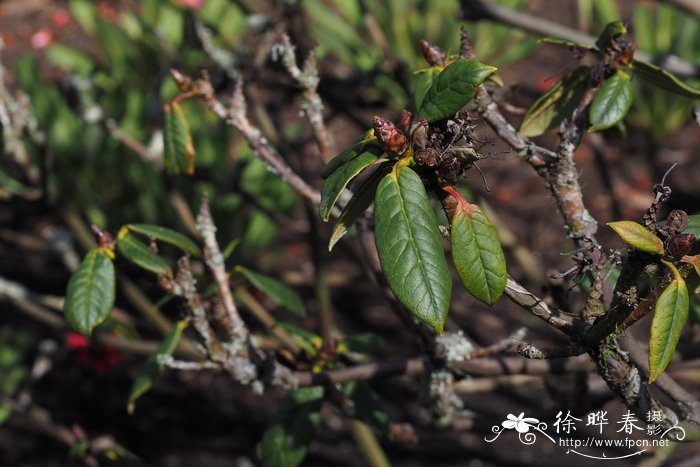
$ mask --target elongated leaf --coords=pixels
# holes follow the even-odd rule
[[[86,76],[93,70],[95,63],[91,57],[85,53],[79,50],[59,43],[56,43],[49,46],[46,50],[46,57],[52,62],[65,70],[81,75]]]
[[[349,182],[363,170],[377,161],[383,152],[381,148],[374,146],[366,147],[366,151],[360,154],[343,165],[331,174],[324,182],[321,192],[321,200],[319,208],[321,218],[325,221],[329,220],[333,206]]]
[[[197,244],[189,238],[178,232],[158,225],[142,224],[130,224],[126,226],[130,231],[138,233],[172,245],[182,250],[195,256],[201,256],[201,250]]]
[[[441,335],[449,307],[452,283],[443,250],[443,241],[438,231],[437,220],[420,177],[413,170],[395,164],[394,169],[381,180],[375,196],[375,239],[382,268],[390,287],[398,299],[415,317],[431,326]]]
[[[413,107],[416,111],[421,108],[421,105],[436,76],[445,68],[441,66],[435,66],[422,70],[418,71],[415,81],[413,100],[414,105]]]
[[[353,401],[355,412],[354,416],[369,423],[374,429],[381,433],[387,433],[389,422],[389,417],[383,409],[380,397],[366,383],[359,381],[351,381],[343,386],[343,392]]]
[[[164,355],[171,355],[175,350],[184,330],[188,325],[186,321],[179,321],[165,337],[156,352],[149,357],[142,371],[134,381],[128,400],[127,407],[128,413],[132,414],[135,408],[135,401],[150,389],[160,374],[163,365],[159,362],[159,356]]]
[[[72,276],[68,284],[64,308],[64,312],[68,321],[74,329],[81,333],[89,335],[96,326],[104,321],[110,314],[114,303],[116,291],[116,283],[115,272],[111,257],[113,253],[103,248],[96,248],[87,253],[80,266]]]
[[[619,70],[605,82],[598,91],[591,105],[589,116],[591,126],[588,131],[597,131],[609,128],[621,122],[627,114],[631,106],[633,99],[633,89],[630,75],[624,71]]]
[[[252,285],[262,292],[276,304],[286,309],[295,315],[301,317],[306,316],[306,310],[302,301],[294,290],[276,279],[252,271],[239,265],[236,270],[252,283]]]
[[[688,316],[689,306],[689,299],[687,286],[675,267],[671,263],[663,262],[672,269],[674,279],[661,294],[656,303],[651,328],[651,332],[649,344],[649,384],[657,379],[664,371],[672,358]]]
[[[600,35],[596,41],[595,45],[600,51],[604,51],[610,45],[612,40],[616,37],[627,32],[626,28],[623,21],[618,20],[607,24],[603,31]]]
[[[566,118],[570,117],[578,105],[586,90],[586,81],[590,71],[589,67],[579,67],[568,75],[561,81],[556,84],[544,94],[529,108],[522,121],[519,130],[519,134],[530,137],[540,135],[551,129],[556,127]]]
[[[194,171],[195,152],[188,122],[182,109],[178,103],[172,103],[164,105],[164,154],[166,169],[171,173],[177,174],[181,172],[191,175]]]
[[[453,116],[457,112],[470,100],[474,97],[476,89],[496,68],[471,59],[458,59],[446,67],[438,76],[434,78],[430,87],[421,103],[417,116],[426,118],[430,122]]]
[[[577,47],[585,49],[592,49],[592,45],[579,42],[571,40],[554,37],[545,37],[538,40],[539,43],[546,43],[556,45],[560,45],[572,47]]]
[[[350,200],[341,213],[336,223],[333,228],[328,247],[330,252],[334,246],[347,232],[350,227],[367,209],[373,201],[379,183],[382,179],[392,168],[388,163],[380,166],[373,174],[368,177]]]
[[[148,246],[139,240],[125,229],[125,234],[120,235],[117,242],[117,250],[119,254],[140,267],[156,274],[164,274],[172,278],[172,270],[167,262],[162,258],[154,254]]]
[[[374,129],[370,129],[364,133],[360,139],[359,139],[351,146],[337,155],[332,159],[328,163],[322,170],[321,174],[324,179],[327,178],[340,167],[364,152],[367,145],[372,144],[376,144],[378,145],[376,137],[374,134]]]
[[[281,401],[273,418],[272,424],[265,432],[262,442],[262,459],[264,467],[295,467],[302,462],[307,453],[309,444],[313,440],[320,421],[320,411],[323,399],[323,387],[317,387],[302,388],[289,391],[287,397]]]
[[[460,202],[452,217],[450,234],[453,263],[464,286],[474,297],[490,305],[494,304],[504,292],[507,280],[506,261],[496,232],[490,221],[481,211],[478,206]]]
[[[687,97],[696,99],[700,98],[700,89],[695,88],[688,85],[683,82],[677,77],[670,72],[650,63],[633,59],[631,67],[640,78],[649,83],[657,87],[673,93]]]
[[[642,225],[632,221],[620,221],[616,222],[611,222],[607,224],[628,244],[640,250],[652,253],[663,254],[664,248],[662,240],[646,229]]]
[[[696,237],[700,238],[700,214],[693,215],[688,215],[688,225],[684,232],[688,233],[692,233],[696,235]]]

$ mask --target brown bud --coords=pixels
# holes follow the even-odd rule
[[[181,92],[187,92],[192,90],[193,84],[191,77],[184,73],[172,68],[169,73],[176,83]]]
[[[687,228],[688,224],[688,216],[686,212],[682,210],[672,210],[668,215],[666,220],[667,222],[665,229],[669,235],[677,234],[683,232]]]
[[[427,41],[421,38],[420,43],[423,55],[427,62],[432,66],[444,66],[446,59],[446,55],[444,51],[439,47],[431,44]]]
[[[93,224],[91,228],[93,234],[99,247],[109,247],[113,245],[114,241],[111,235],[108,231],[101,228]]]
[[[378,116],[374,116],[373,121],[374,134],[388,152],[398,154],[403,154],[407,147],[407,137],[391,122]]]
[[[413,116],[411,112],[405,109],[403,109],[401,113],[400,123],[401,127],[401,129],[404,133],[408,133],[410,128],[411,123]]]
[[[691,250],[696,239],[695,234],[678,234],[680,235],[675,235],[668,238],[665,243],[665,251],[671,256],[675,258],[680,258],[688,254]]]
[[[440,179],[444,184],[452,186],[456,185],[458,176],[459,176],[462,170],[460,162],[456,158],[452,157],[448,157],[439,163],[438,174]]]
[[[416,150],[414,155],[414,159],[417,164],[425,166],[432,167],[436,166],[438,157],[439,154],[437,150],[431,147],[427,147]]]
[[[412,126],[411,140],[414,147],[423,148],[427,147],[428,143],[428,134],[429,126],[427,120],[423,118],[417,118],[414,122]]]

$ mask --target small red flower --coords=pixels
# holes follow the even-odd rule
[[[69,12],[64,9],[59,9],[54,13],[52,17],[52,21],[53,25],[57,28],[63,28],[67,26],[70,22],[71,18]]]
[[[52,31],[48,29],[44,28],[34,33],[31,37],[30,42],[33,48],[38,49],[43,49],[49,46],[54,42],[54,35]]]

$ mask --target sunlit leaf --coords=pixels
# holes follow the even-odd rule
[[[369,129],[351,146],[337,155],[332,159],[328,163],[321,171],[321,175],[324,179],[329,177],[333,173],[340,167],[364,152],[366,147],[371,144],[376,144],[378,145],[376,136],[374,134],[374,129]]]
[[[629,74],[621,70],[617,70],[601,87],[596,94],[591,106],[589,114],[589,118],[591,126],[588,131],[597,131],[609,128],[616,125],[624,119],[630,109],[634,96],[632,84]]]
[[[381,180],[375,196],[375,235],[377,248],[383,272],[391,289],[399,300],[415,317],[431,326],[441,335],[449,307],[452,283],[443,250],[443,240],[438,230],[436,218],[422,181],[412,169],[397,164],[392,171]]]
[[[635,74],[645,81],[657,87],[673,93],[687,97],[696,99],[700,98],[700,89],[692,87],[686,84],[670,72],[650,63],[633,59],[630,69],[634,70]]]
[[[253,286],[265,294],[271,300],[278,305],[286,309],[295,315],[301,317],[306,316],[306,310],[302,301],[295,291],[286,285],[276,279],[250,270],[239,265],[235,270],[242,274]]]
[[[152,386],[162,370],[162,365],[159,361],[159,356],[164,355],[171,355],[175,350],[184,330],[187,326],[187,321],[179,321],[165,337],[156,352],[149,357],[142,371],[134,381],[128,400],[127,409],[129,414],[132,414],[135,408],[135,401],[149,390]]]
[[[664,261],[664,264],[672,270],[674,278],[661,294],[656,303],[651,328],[651,333],[649,343],[649,383],[653,382],[663,373],[673,356],[683,328],[687,320],[689,308],[689,299],[687,286],[677,270],[672,264]]]
[[[164,154],[165,164],[168,171],[175,174],[182,172],[189,174],[194,173],[195,150],[192,141],[189,125],[186,117],[181,107],[178,103],[171,103],[164,106],[164,126],[163,130],[164,144]]]
[[[196,243],[186,236],[178,232],[158,225],[142,224],[130,224],[126,226],[129,230],[155,239],[172,245],[182,250],[195,256],[201,256],[201,249]]]
[[[117,250],[119,255],[127,259],[142,268],[157,274],[163,274],[172,277],[172,270],[167,262],[162,258],[154,254],[148,246],[124,229],[122,234],[119,235],[117,242]]]
[[[89,335],[95,327],[104,321],[110,314],[114,303],[116,292],[116,280],[112,257],[113,253],[103,248],[95,248],[87,253],[81,264],[72,276],[68,284],[64,306],[64,311],[66,318],[73,328],[81,333]]]
[[[458,59],[449,65],[434,79],[424,98],[418,111],[417,116],[425,118],[430,122],[453,116],[457,112],[470,100],[474,97],[477,88],[496,68],[471,59]]]
[[[416,74],[413,98],[413,109],[417,111],[420,107],[436,76],[445,68],[441,66],[435,66],[423,70],[419,70]]]
[[[313,439],[320,422],[320,411],[323,400],[323,387],[315,386],[316,387],[303,388],[290,390],[285,398],[280,402],[271,424],[264,434],[262,442],[262,459],[264,467],[295,467],[301,463],[307,454],[309,444]]]
[[[610,46],[612,40],[618,36],[627,32],[626,28],[623,21],[617,21],[608,23],[596,41],[595,45],[600,51],[604,51],[608,47]]]
[[[664,248],[662,240],[642,226],[642,225],[632,221],[619,221],[615,222],[611,222],[607,224],[628,244],[640,250],[652,253],[663,254]]]

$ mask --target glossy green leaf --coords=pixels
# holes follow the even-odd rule
[[[700,214],[688,215],[688,225],[684,232],[688,233],[692,233],[696,235],[696,237],[700,238]]]
[[[671,263],[663,262],[672,270],[674,277],[673,281],[663,291],[656,302],[654,312],[649,343],[649,384],[657,379],[664,371],[672,358],[688,316],[689,306],[689,298],[687,286],[675,267]]]
[[[566,76],[563,80],[557,83],[537,100],[528,110],[522,121],[518,132],[523,136],[531,137],[540,135],[553,128],[557,127],[565,118],[569,118],[577,107],[586,90],[586,82],[590,71],[589,67],[579,67]]]
[[[391,169],[391,164],[386,164],[381,166],[372,174],[368,177],[346,205],[333,228],[329,242],[328,248],[330,252],[334,246],[347,232],[350,227],[369,207],[372,203],[379,183],[382,179]]]
[[[415,110],[420,109],[422,103],[436,76],[438,76],[445,67],[435,66],[417,72],[415,80],[413,100],[413,109]]]
[[[155,353],[150,356],[141,372],[134,381],[128,400],[127,407],[128,413],[132,414],[135,408],[135,401],[150,389],[162,371],[163,366],[158,359],[162,355],[171,355],[176,348],[184,330],[188,325],[186,321],[179,321],[166,336]]]
[[[276,304],[286,309],[295,315],[301,317],[306,316],[306,310],[302,301],[295,291],[286,285],[276,279],[250,270],[241,266],[237,266],[236,271],[240,272],[253,286],[265,294],[271,300]]]
[[[164,105],[164,126],[163,130],[164,144],[164,156],[166,168],[170,173],[178,174],[182,172],[188,174],[194,173],[195,150],[192,141],[189,125],[186,117],[181,107],[178,103],[172,103]]]
[[[365,169],[377,161],[383,152],[382,148],[375,146],[366,147],[366,151],[361,153],[343,165],[331,174],[325,181],[321,190],[321,199],[319,209],[321,218],[325,221],[329,220],[333,207],[341,194],[350,181]]]
[[[627,32],[626,28],[623,21],[618,20],[607,24],[603,31],[597,39],[595,44],[597,48],[601,51],[603,51],[610,46],[612,40],[618,36]]]
[[[375,197],[375,239],[382,269],[390,287],[398,299],[415,317],[433,327],[438,333],[442,333],[450,302],[452,282],[443,250],[443,240],[438,230],[436,218],[422,181],[412,169],[397,164],[391,172],[383,178],[378,187]]]
[[[115,271],[111,257],[113,253],[103,248],[95,248],[88,252],[79,267],[72,276],[68,284],[65,301],[63,307],[66,318],[72,327],[79,332],[87,335],[91,334],[93,329],[107,318],[110,314],[115,300],[116,290],[116,280]]]
[[[663,254],[664,248],[662,240],[638,223],[631,221],[619,221],[606,224],[611,227],[626,243],[640,250],[652,253]]]
[[[700,89],[695,88],[688,85],[683,82],[673,74],[653,64],[647,62],[636,60],[632,60],[631,69],[634,70],[635,74],[645,81],[657,87],[673,93],[687,97],[696,99],[700,98]]]
[[[430,87],[421,103],[417,116],[425,118],[430,122],[453,116],[470,100],[474,97],[477,88],[496,68],[471,59],[458,59],[446,67],[438,76],[434,78]]]
[[[201,256],[201,249],[196,243],[186,236],[176,231],[158,225],[142,224],[130,224],[126,226],[130,231],[138,233],[172,245],[182,250],[195,256]]]
[[[264,467],[295,467],[302,462],[308,451],[308,446],[313,439],[320,422],[320,411],[323,400],[323,388],[317,386],[290,390],[285,398],[281,401],[273,418],[273,422],[265,432],[262,441],[262,459]]]
[[[481,211],[478,206],[464,202],[459,204],[452,216],[450,234],[452,258],[456,269],[464,287],[476,298],[491,306],[500,298],[505,289],[507,281],[506,261],[496,231],[489,220]]]
[[[616,73],[606,80],[596,94],[590,108],[589,117],[591,126],[588,131],[597,131],[609,128],[616,125],[624,119],[630,109],[634,96],[632,83],[629,74],[619,69]]]
[[[124,234],[120,235],[117,242],[117,250],[119,255],[127,259],[133,263],[144,269],[152,272],[156,274],[163,274],[172,278],[172,270],[167,262],[162,258],[154,254],[148,246],[126,230],[124,230]]]
[[[370,129],[363,134],[363,136],[347,149],[343,151],[330,160],[326,166],[321,170],[321,175],[324,179],[329,177],[333,173],[340,167],[364,152],[367,145],[378,143],[373,129]]]

